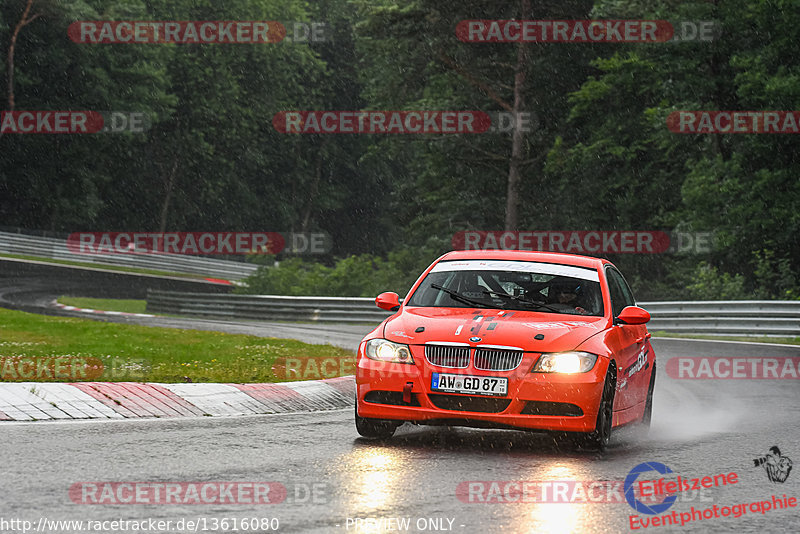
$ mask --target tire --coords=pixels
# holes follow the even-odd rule
[[[656,372],[656,365],[654,361],[648,389],[643,417],[642,416],[641,425],[643,429],[648,430],[650,427],[652,415],[652,406]]]
[[[355,413],[355,422],[356,428],[359,434],[364,437],[378,439],[387,439],[392,437],[399,424],[393,421],[359,417],[356,404]]]
[[[578,441],[579,445],[585,448],[595,449],[601,452],[606,450],[610,441],[613,418],[613,403],[615,391],[615,378],[613,369],[610,368],[606,375],[603,391],[598,411],[595,430],[588,433],[580,434]]]

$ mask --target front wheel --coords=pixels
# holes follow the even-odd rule
[[[358,413],[356,404],[355,411],[355,420],[356,428],[359,434],[364,437],[380,439],[387,439],[393,436],[396,429],[399,425],[393,421],[360,417]]]
[[[653,396],[656,372],[656,366],[654,361],[649,384],[644,412],[641,422],[642,428],[646,429],[650,428],[652,413]]]
[[[601,451],[605,451],[609,443],[612,429],[613,407],[613,403],[615,391],[614,376],[610,368],[606,376],[602,395],[598,411],[595,430],[580,436],[578,441],[581,446]]]

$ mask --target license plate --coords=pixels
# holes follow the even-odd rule
[[[456,374],[432,373],[431,386],[432,391],[481,395],[492,396],[503,396],[507,395],[508,385],[508,378],[496,377],[475,376]]]

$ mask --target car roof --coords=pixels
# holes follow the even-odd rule
[[[604,265],[611,265],[610,261],[600,258],[563,253],[513,250],[472,250],[468,251],[451,251],[442,256],[439,261],[476,259],[481,260],[500,260],[527,261],[568,265],[602,270]]]

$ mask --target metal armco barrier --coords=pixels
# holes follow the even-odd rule
[[[651,313],[652,318],[648,325],[649,331],[659,331],[705,334],[754,335],[785,336],[789,337],[800,336],[800,301],[711,301],[677,302],[643,302],[638,304]]]
[[[76,254],[68,250],[65,239],[42,237],[4,232],[0,232],[0,254],[10,254],[31,256],[93,264],[120,266],[188,274],[195,274],[230,280],[240,280],[257,271],[257,265],[240,262],[213,259],[183,255],[150,253],[144,254]]]
[[[350,323],[379,322],[391,314],[376,307],[372,298],[344,297],[299,297],[263,295],[211,295],[198,293],[170,292],[150,290],[147,299],[147,311],[153,313],[166,313],[214,318],[284,321],[301,321]],[[704,334],[800,336],[800,301],[709,301],[705,302],[643,302],[638,304],[651,313],[653,319],[647,324],[650,331]]]
[[[157,291],[150,290],[147,297],[147,311],[154,313],[166,313],[214,318],[225,318],[279,321],[358,323],[379,322],[391,314],[376,307],[373,299],[354,297],[303,297],[260,295],[243,295],[229,294],[224,296],[196,293]]]

